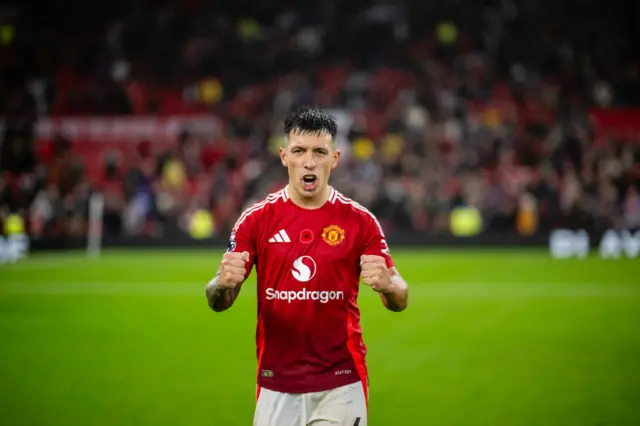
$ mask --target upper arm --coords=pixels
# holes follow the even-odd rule
[[[365,246],[364,254],[380,256],[384,258],[390,277],[395,280],[396,285],[403,288],[408,287],[402,278],[394,262],[389,249],[384,232],[381,225],[373,215],[369,215],[371,219],[369,222],[367,232],[368,237]]]
[[[367,214],[365,217],[365,234],[366,236],[364,250],[363,254],[368,255],[375,255],[383,257],[385,259],[386,265],[389,268],[397,271],[393,260],[391,256],[389,248],[387,244],[385,235],[382,227],[377,220],[372,214]]]
[[[256,222],[254,217],[250,216],[245,216],[246,212],[239,218],[230,234],[227,249],[228,252],[232,252],[241,253],[245,251],[249,252],[249,261],[246,266],[245,279],[249,276],[253,265],[256,259]]]
[[[400,275],[391,256],[384,232],[381,226],[375,217],[371,213],[367,217],[366,236],[365,245],[363,254],[380,256],[384,258],[390,276],[396,289],[400,290],[392,296],[379,293],[382,302],[386,308],[395,311],[403,310],[406,305],[406,297],[408,289],[408,285]]]

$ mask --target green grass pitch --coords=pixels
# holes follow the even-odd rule
[[[410,307],[403,313],[387,312],[371,289],[363,288],[359,300],[371,378],[370,421],[371,426],[635,426],[640,425],[640,261],[597,259],[551,260],[545,251],[518,250],[506,251],[397,251],[393,252],[397,266],[410,284]],[[216,270],[222,251],[214,248],[209,251],[180,250],[106,251],[100,259],[89,259],[82,253],[40,254],[14,265],[0,265],[0,426],[165,426],[250,425],[253,417],[256,367],[254,337],[257,305],[253,272],[234,308],[219,315],[208,309],[203,287]]]

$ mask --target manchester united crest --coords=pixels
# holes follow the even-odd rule
[[[331,246],[335,246],[340,244],[344,241],[345,235],[345,231],[337,225],[331,225],[324,228],[322,232],[322,238],[327,244]]]

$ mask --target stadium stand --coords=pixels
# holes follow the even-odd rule
[[[342,125],[338,141],[344,162],[332,183],[380,216],[388,232],[450,233],[451,213],[464,206],[481,212],[484,231],[531,235],[560,227],[594,229],[640,226],[640,64],[632,16],[630,3],[613,2],[611,7],[540,1],[446,2],[328,2],[301,4],[280,0],[265,2],[206,2],[194,0],[161,2],[156,6],[120,1],[102,5],[74,1],[70,8],[43,5],[47,19],[35,19],[44,13],[16,4],[0,11],[2,80],[0,102],[3,120],[0,160],[0,217],[16,211],[25,217],[33,238],[61,235],[83,236],[87,229],[88,199],[95,190],[105,194],[105,228],[109,234],[158,237],[187,232],[192,214],[202,208],[214,215],[214,235],[226,235],[243,207],[284,183],[285,175],[276,156],[284,114],[305,103],[331,109]]]

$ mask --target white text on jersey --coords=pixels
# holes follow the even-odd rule
[[[326,303],[332,300],[344,300],[344,291],[311,291],[304,289],[297,291],[287,291],[285,290],[279,291],[273,288],[266,288],[266,300],[285,300],[289,303],[298,300],[310,300],[319,301],[322,303]]]

